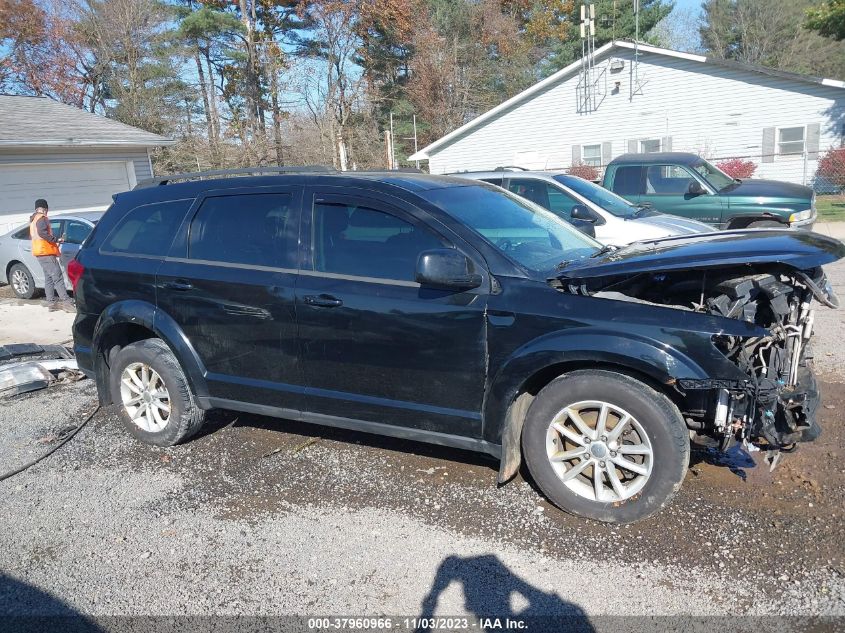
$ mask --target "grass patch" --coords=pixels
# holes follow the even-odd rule
[[[834,222],[835,221],[845,221],[845,195],[825,195],[821,196],[817,196],[816,203],[816,207],[818,215],[818,221]]]

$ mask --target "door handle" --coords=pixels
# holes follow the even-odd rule
[[[304,297],[304,300],[307,305],[318,307],[338,307],[343,305],[343,301],[330,295],[322,294],[320,295],[308,295]]]
[[[176,280],[172,281],[164,282],[162,285],[164,288],[174,290],[181,291],[185,291],[193,289],[193,285],[185,280]]]

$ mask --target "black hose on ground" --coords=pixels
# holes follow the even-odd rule
[[[3,481],[23,472],[52,454],[60,448],[77,434],[94,416],[100,409],[99,404],[81,423],[70,431],[61,441],[46,452],[33,460],[16,469],[0,475],[0,482]]]

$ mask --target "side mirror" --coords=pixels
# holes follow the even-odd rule
[[[591,222],[576,220],[574,220],[570,223],[581,232],[593,238],[597,237],[596,236],[595,229],[595,223]]]
[[[471,272],[472,264],[466,256],[454,249],[442,248],[422,252],[418,258],[415,281],[426,287],[450,290],[457,290],[464,291],[479,287],[483,281],[481,275]]]
[[[694,179],[690,183],[688,189],[688,193],[692,195],[702,195],[707,193],[707,192],[700,182]]]
[[[595,214],[588,209],[585,205],[574,205],[571,210],[571,219],[594,224],[598,219]]]

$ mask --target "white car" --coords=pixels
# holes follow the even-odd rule
[[[458,173],[452,175],[486,182],[499,186],[528,199],[551,211],[591,235],[604,244],[619,246],[642,240],[650,240],[679,235],[713,232],[715,228],[699,221],[661,213],[633,205],[628,201],[596,184],[575,176],[553,172],[533,171],[498,171]]]

